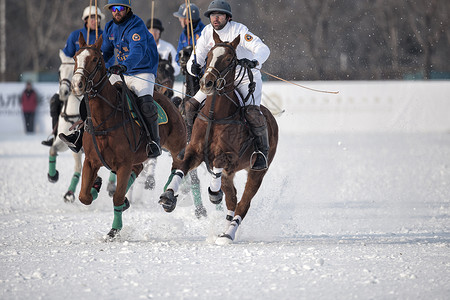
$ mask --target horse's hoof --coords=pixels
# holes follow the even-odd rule
[[[144,188],[148,190],[153,190],[155,187],[155,179],[153,175],[148,175],[150,176],[147,176],[145,183]]]
[[[207,216],[207,212],[204,206],[202,205],[200,205],[195,208],[195,216],[199,219],[203,218],[202,217],[206,218]]]
[[[73,203],[75,199],[75,196],[73,192],[71,191],[67,191],[65,195],[64,196],[64,201],[67,203]]]
[[[167,190],[167,191],[163,193],[160,197],[160,201],[158,203],[162,205],[164,210],[167,212],[171,212],[175,209],[177,201],[177,196],[174,196],[174,194],[172,190]]]
[[[105,239],[106,242],[111,242],[116,240],[120,238],[120,229],[116,229],[112,228],[107,235]]]
[[[110,197],[114,197],[113,196],[116,190],[116,186],[114,182],[108,182],[107,189],[108,193]]]
[[[59,173],[57,170],[54,176],[52,176],[49,174],[48,173],[48,178],[49,182],[54,183],[56,183],[58,181],[59,177]]]
[[[232,243],[233,241],[233,240],[230,235],[226,234],[222,233],[224,234],[219,235],[215,242],[218,245],[227,245]]]
[[[214,204],[220,204],[222,201],[223,195],[223,191],[221,189],[217,192],[212,192],[208,186],[208,190],[210,201]]]
[[[96,177],[98,178],[96,178],[92,187],[99,192],[102,185],[102,178],[98,176]]]

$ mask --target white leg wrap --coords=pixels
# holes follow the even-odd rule
[[[178,193],[178,190],[182,182],[183,176],[184,178],[184,173],[180,170],[176,170],[176,172],[167,188],[168,189],[172,189],[174,192],[175,197]]]
[[[210,190],[213,192],[217,192],[220,190],[221,186],[221,176],[223,168],[219,168],[213,167],[213,173],[218,175],[216,176],[213,175],[213,176],[210,183]]]
[[[235,235],[237,230],[239,226],[242,221],[242,218],[239,216],[235,216],[237,217],[234,217],[232,222],[230,224],[226,232],[225,231],[225,235],[227,235],[233,240],[235,239]]]

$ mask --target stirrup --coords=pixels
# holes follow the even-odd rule
[[[268,167],[268,161],[266,155],[264,155],[264,153],[258,150],[256,151],[254,151],[251,156],[250,159],[251,170],[259,171],[266,170]],[[251,163],[254,155],[257,155],[256,158],[255,162],[252,166]]]
[[[156,142],[152,141],[148,143],[146,147],[147,157],[150,158],[155,158],[161,155],[161,148]],[[155,148],[156,145],[156,150]]]

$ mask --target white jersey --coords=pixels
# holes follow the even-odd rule
[[[157,49],[161,59],[168,60],[169,54],[171,54],[172,58],[171,64],[174,69],[174,76],[176,76],[180,74],[180,67],[176,61],[175,60],[177,53],[173,45],[161,39],[160,39],[157,45]]]
[[[264,44],[260,38],[251,33],[245,25],[232,21],[226,23],[224,28],[220,30],[215,30],[223,42],[232,42],[240,34],[240,42],[236,49],[236,54],[238,59],[246,58],[250,60],[257,60],[258,64],[257,68],[260,69],[262,65],[268,58],[270,54],[270,50],[267,45]],[[213,28],[211,24],[208,24],[203,30],[196,44],[196,53],[197,63],[203,67],[205,65],[208,52],[215,44],[213,37]],[[187,64],[187,69],[190,74],[191,71],[191,66],[195,56],[192,54]],[[256,77],[260,77],[261,75],[259,71],[255,67],[252,71]],[[240,66],[237,66],[236,74],[239,72]]]

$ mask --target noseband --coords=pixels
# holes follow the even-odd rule
[[[235,49],[230,45],[226,43],[219,43],[214,46],[210,51],[218,47],[226,47],[232,50],[233,56],[231,63],[222,71],[219,70],[215,67],[211,66],[207,66],[206,70],[204,75],[211,74],[215,79],[215,88],[218,94],[223,94],[228,92],[223,90],[226,88],[234,85],[234,77],[230,83],[227,83],[226,78],[230,72],[230,71],[234,70],[237,64],[237,58]]]

